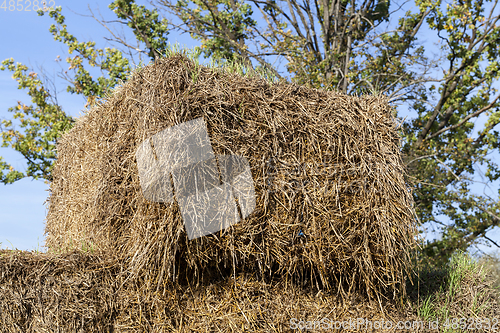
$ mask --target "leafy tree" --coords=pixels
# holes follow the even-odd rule
[[[15,64],[13,58],[3,60],[0,70],[10,70],[20,89],[27,89],[33,105],[26,105],[19,101],[17,106],[9,108],[14,120],[19,120],[21,130],[16,130],[16,125],[12,120],[6,119],[1,121],[2,147],[10,147],[22,154],[29,164],[26,172],[17,171],[0,157],[0,181],[7,185],[25,177],[40,178],[50,182],[53,163],[56,157],[55,146],[57,139],[72,127],[75,120],[66,114],[58,103],[54,91],[49,90],[36,73],[28,71],[28,67],[19,63]],[[71,83],[67,87],[68,93],[83,95],[87,100],[86,108],[104,96],[115,86],[126,79],[131,70],[130,61],[121,51],[115,48],[96,48],[96,41],[81,42],[73,35],[68,32],[64,17],[61,13],[61,7],[49,10],[49,15],[55,22],[49,29],[55,40],[64,43],[68,48],[68,53],[74,56],[66,58],[69,68],[61,75]],[[136,49],[154,59],[158,56],[158,50],[166,47],[167,20],[163,19],[159,20],[157,10],[147,10],[144,6],[138,6],[133,1],[117,0],[109,6],[124,23],[131,27],[138,40],[146,45],[146,50]],[[102,75],[94,79],[88,67],[99,69]],[[40,10],[37,15],[44,16],[44,12]]]
[[[242,62],[246,65],[270,69],[277,76],[286,80],[271,63],[272,59],[284,60],[292,81],[312,87],[326,89],[338,89],[349,94],[378,93],[386,95],[392,100],[396,112],[408,107],[416,116],[402,123],[403,151],[410,172],[408,180],[413,186],[418,219],[424,227],[437,223],[443,226],[443,239],[427,243],[423,253],[447,259],[456,249],[463,249],[480,240],[489,240],[485,233],[500,223],[500,204],[496,198],[471,193],[471,187],[479,174],[478,165],[486,169],[487,184],[493,186],[500,176],[500,171],[492,156],[498,151],[499,96],[495,87],[499,80],[499,33],[497,0],[459,0],[446,4],[439,0],[415,0],[413,11],[402,12],[399,6],[388,1],[304,0],[301,4],[296,0],[239,1],[229,0],[158,1],[150,11],[132,1],[118,0],[109,5],[123,24],[131,28],[137,40],[137,47],[116,36],[104,23],[121,49],[96,49],[94,42],[81,43],[68,33],[59,8],[48,13],[57,22],[50,29],[56,39],[66,44],[70,53],[76,51],[77,55],[67,59],[71,69],[69,92],[84,95],[91,105],[119,82],[125,80],[134,59],[132,52],[146,55],[154,61],[166,46],[167,25],[188,33],[201,42],[201,51],[205,57]],[[36,117],[27,127],[35,132],[20,141],[20,132],[13,132],[12,123],[4,121],[2,131],[3,142],[22,152],[27,159],[40,146],[40,158],[34,160],[33,169],[25,174],[14,170],[2,175],[3,183],[10,183],[25,176],[38,176],[50,180],[50,167],[55,155],[50,155],[56,139],[71,126],[71,119],[63,117],[64,113],[54,102],[51,108],[34,101],[33,111],[27,107],[27,114],[34,118],[37,110],[45,110],[49,114],[60,114],[60,118],[50,119],[43,123]],[[26,75],[26,68],[7,60],[3,66],[18,74],[20,87],[35,86],[29,96],[41,94],[49,101],[51,95],[34,76]],[[440,40],[439,55],[431,58],[421,42],[432,35]],[[159,18],[158,12],[165,8],[182,21],[180,25]],[[51,145],[37,145],[47,129],[60,122],[59,128],[46,138]],[[94,81],[87,66],[100,68],[104,74]],[[259,28],[253,11],[258,10],[267,24]],[[477,131],[473,124],[479,119],[486,119],[485,124]],[[10,166],[3,161],[0,170],[9,170]]]
[[[108,7],[115,12],[118,18],[123,19],[122,23],[124,23],[131,28],[138,41],[144,43],[147,49],[147,54],[152,59],[159,58],[161,50],[163,50],[167,47],[168,23],[166,19],[159,19],[159,15],[157,10],[150,11],[143,6],[136,5],[134,0],[116,0]],[[140,52],[146,53],[141,50]]]
[[[492,2],[488,11],[482,1],[467,0],[445,5],[440,2],[419,2],[420,9],[431,8],[427,21],[429,28],[437,34],[442,42],[442,49],[447,53],[442,65],[444,69],[438,86],[432,85],[425,91],[421,99],[415,101],[412,106],[419,116],[406,124],[406,143],[404,148],[410,169],[415,176],[417,211],[422,223],[434,222],[443,225],[443,239],[429,243],[425,249],[427,254],[439,254],[448,257],[457,249],[465,249],[481,237],[498,247],[496,243],[484,234],[499,224],[500,202],[495,198],[470,193],[474,178],[479,172],[474,166],[480,165],[485,167],[487,180],[490,185],[500,177],[499,169],[492,154],[498,151],[498,125],[500,121],[499,95],[495,85],[499,80],[500,31],[497,1]],[[483,115],[486,119],[486,124],[475,133],[474,124]],[[453,223],[447,224],[439,220],[439,215],[447,216]]]
[[[194,8],[189,7],[187,1],[181,0],[174,4],[164,0],[159,2],[183,20],[183,24],[174,26],[201,41],[205,57],[215,56],[230,59],[242,59],[247,63],[251,57],[264,67],[273,68],[264,57],[275,56],[286,58],[288,72],[293,74],[292,80],[297,83],[319,88],[331,89],[336,88],[349,93],[349,82],[356,83],[350,88],[359,89],[361,84],[374,89],[373,81],[389,84],[391,80],[387,78],[387,58],[396,53],[399,61],[393,65],[399,70],[393,81],[401,80],[402,76],[409,77],[416,75],[407,73],[408,63],[422,60],[421,51],[414,55],[405,55],[412,45],[414,35],[424,20],[424,15],[418,14],[406,18],[401,22],[400,33],[393,35],[391,41],[387,32],[378,33],[377,28],[389,19],[389,2],[384,0],[376,2],[369,0],[360,5],[354,1],[320,1],[313,4],[307,1],[300,5],[296,0],[285,1],[260,1],[236,2],[232,0],[219,1],[209,0],[193,0]],[[263,16],[267,24],[266,28],[257,27],[255,20],[249,19],[253,12],[248,2],[253,3]],[[375,61],[371,55],[373,49],[385,52]],[[252,51],[247,45],[250,40],[257,46]],[[407,80],[407,87],[416,82]],[[220,6],[224,7],[220,10],[216,9]]]
[[[25,177],[40,178],[50,181],[53,162],[55,158],[55,141],[63,133],[73,126],[74,120],[66,115],[56,100],[44,86],[36,73],[28,72],[28,68],[21,64],[14,65],[13,59],[4,60],[0,69],[7,69],[13,72],[13,78],[17,80],[19,89],[27,88],[33,105],[27,105],[19,101],[17,106],[9,108],[9,112],[14,113],[13,118],[19,120],[20,126],[24,131],[16,131],[12,120],[2,120],[0,128],[2,137],[2,147],[11,147],[22,154],[27,161],[28,167],[26,172],[17,171],[0,157],[0,181],[6,184],[12,183]],[[9,170],[5,174],[3,170]]]

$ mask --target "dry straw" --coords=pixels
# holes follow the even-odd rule
[[[400,138],[387,101],[382,97],[351,97],[338,92],[311,89],[276,80],[264,72],[259,73],[233,64],[213,67],[200,65],[183,52],[171,51],[163,58],[132,73],[129,79],[104,101],[92,107],[57,144],[57,160],[53,170],[46,229],[49,252],[66,251],[73,243],[91,244],[97,253],[112,253],[119,256],[133,280],[142,281],[145,290],[166,294],[173,282],[202,284],[215,278],[236,276],[240,273],[251,272],[262,284],[278,281],[283,285],[302,285],[334,292],[345,299],[355,292],[377,300],[403,293],[409,266],[409,254],[415,243],[415,229],[411,194],[405,182],[400,150]],[[249,160],[256,193],[256,209],[248,218],[218,233],[189,241],[177,203],[157,203],[146,200],[142,194],[135,152],[143,141],[168,128],[200,117],[206,122],[211,144],[216,155],[239,155]]]
[[[125,283],[127,274],[126,269],[120,262],[107,255],[96,255],[75,251],[59,255],[37,254],[26,252],[9,252],[0,250],[0,332],[11,333],[66,332],[276,332],[297,332],[295,328],[321,324],[324,331],[326,327],[339,328],[339,322],[350,320],[354,332],[366,332],[365,326],[356,324],[357,317],[373,321],[392,320],[418,320],[414,314],[397,311],[392,303],[385,310],[392,315],[388,317],[378,311],[378,307],[372,307],[358,299],[348,305],[326,293],[310,293],[296,286],[285,286],[283,281],[269,285],[250,275],[238,276],[234,279],[218,280],[210,284],[197,286],[175,284],[163,294],[157,293],[129,280]],[[398,332],[395,328],[386,332]]]

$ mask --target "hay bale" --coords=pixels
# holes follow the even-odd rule
[[[86,252],[76,251],[59,255],[0,250],[0,332],[11,333],[66,332],[246,332],[294,332],[299,320],[315,322],[325,317],[323,324],[329,325],[336,321],[352,321],[362,317],[371,320],[386,318],[381,310],[359,302],[359,298],[352,303],[342,305],[340,300],[329,293],[311,293],[292,285],[286,286],[284,281],[276,284],[267,284],[246,273],[232,279],[218,280],[208,285],[186,286],[175,284],[165,293],[158,293],[129,278],[121,262],[108,255],[97,255]],[[417,319],[415,315],[397,307],[397,301],[384,303],[384,309],[393,321]],[[361,327],[356,331],[363,332],[367,330]]]
[[[113,251],[126,259],[133,276],[142,278],[150,289],[163,288],[167,282],[186,279],[201,282],[215,275],[227,276],[238,271],[256,272],[263,279],[281,278],[321,288],[335,288],[343,297],[356,290],[374,298],[387,292],[404,292],[404,277],[409,261],[409,251],[415,244],[415,228],[412,210],[412,196],[405,183],[400,151],[400,140],[387,101],[380,97],[355,97],[283,83],[271,83],[259,77],[250,77],[197,65],[182,54],[175,54],[134,72],[129,79],[106,100],[90,109],[59,142],[50,191],[46,230],[46,245],[51,252],[71,248],[71,242],[92,244],[98,251]],[[248,161],[253,181],[256,209],[244,220],[214,234],[189,240],[178,201],[153,202],[144,197],[136,155],[142,144],[162,131],[202,117],[215,156],[240,156]]]
[[[18,333],[39,332],[112,332],[116,317],[122,305],[115,293],[120,285],[116,279],[120,270],[120,264],[110,256],[91,255],[73,251],[60,255],[44,254],[29,252],[0,250],[0,332]]]

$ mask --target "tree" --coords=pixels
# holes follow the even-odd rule
[[[57,140],[74,125],[75,120],[66,114],[58,103],[55,92],[46,87],[50,82],[43,82],[35,72],[28,72],[28,67],[19,63],[14,65],[14,58],[3,60],[0,70],[8,70],[13,72],[13,77],[18,83],[18,89],[27,89],[33,105],[27,105],[19,101],[17,106],[8,109],[13,115],[13,119],[19,119],[21,130],[17,130],[12,120],[6,119],[1,121],[2,147],[10,147],[19,152],[26,158],[28,165],[26,172],[17,171],[0,156],[0,181],[7,185],[25,177],[40,178],[50,182],[53,163],[56,157],[55,148]],[[55,40],[66,44],[69,54],[77,54],[66,59],[70,67],[60,75],[68,81],[67,92],[82,95],[87,99],[86,107],[92,105],[107,94],[114,87],[124,81],[131,70],[130,61],[132,57],[126,58],[121,51],[114,48],[95,48],[95,41],[79,42],[76,37],[68,32],[64,17],[61,13],[61,7],[49,10],[49,15],[55,22],[49,29]],[[136,48],[139,53],[146,53],[152,60],[158,56],[158,50],[166,47],[167,20],[158,18],[157,10],[149,10],[129,0],[117,0],[108,7],[132,29],[138,41],[146,45],[147,51]],[[97,79],[93,78],[87,67],[99,68],[101,75]],[[45,11],[39,10],[38,15],[43,16]]]
[[[0,69],[7,69],[13,72],[13,77],[17,80],[19,89],[27,88],[32,101],[33,105],[27,105],[19,101],[17,106],[9,108],[8,112],[14,112],[13,118],[20,120],[20,126],[24,131],[16,131],[12,120],[2,120],[0,127],[2,138],[2,147],[10,147],[21,153],[27,161],[28,165],[26,172],[17,171],[0,157],[0,181],[6,184],[12,183],[25,177],[40,178],[50,181],[52,168],[55,157],[55,141],[63,133],[73,126],[74,120],[64,113],[55,96],[51,95],[49,90],[45,88],[35,72],[28,72],[28,68],[21,64],[14,65],[13,59],[4,60]],[[9,170],[5,175],[4,170]]]
[[[456,249],[465,249],[475,242],[486,239],[486,232],[500,223],[500,204],[498,199],[471,193],[474,178],[479,174],[477,164],[486,168],[487,184],[493,186],[500,176],[500,172],[491,155],[498,149],[499,98],[495,86],[499,78],[499,34],[497,1],[457,0],[448,5],[438,0],[416,0],[414,11],[402,12],[401,7],[386,0],[359,2],[355,0],[276,1],[194,0],[158,1],[151,11],[130,1],[120,0],[109,5],[123,23],[131,28],[137,40],[137,46],[115,36],[104,21],[99,22],[107,27],[122,49],[95,50],[95,42],[80,43],[68,32],[59,8],[49,12],[58,24],[50,28],[54,37],[67,45],[70,52],[75,51],[79,54],[67,60],[73,70],[68,91],[86,96],[90,104],[103,95],[121,80],[125,80],[134,56],[132,52],[143,54],[154,60],[165,47],[168,25],[188,33],[201,42],[200,52],[206,57],[241,62],[247,66],[271,69],[278,78],[286,79],[270,62],[273,57],[285,61],[293,82],[317,88],[341,90],[348,94],[379,93],[389,96],[396,112],[398,103],[414,112],[416,116],[402,123],[403,151],[409,170],[408,180],[414,188],[417,217],[423,227],[437,223],[443,226],[443,239],[425,244],[424,253],[447,259]],[[12,132],[11,123],[6,122],[2,130],[3,142],[23,151],[27,160],[42,134],[37,131],[22,144],[16,146],[20,133]],[[440,56],[431,59],[420,41],[432,33],[441,41]],[[42,158],[35,161],[33,165],[46,165],[46,172],[38,175],[48,179],[53,156],[49,154],[53,146],[42,146]],[[12,170],[0,179],[5,183],[10,183],[22,177],[35,175]],[[159,19],[158,10],[167,10],[181,20],[181,25]],[[94,81],[83,65],[84,60],[87,65],[99,67],[105,74]],[[43,107],[55,115],[57,109],[69,124],[51,137],[52,142],[72,125],[60,109]],[[254,17],[254,8],[263,15],[267,26],[259,27]],[[473,124],[480,116],[487,119],[485,125],[475,133]],[[20,72],[10,59],[5,65],[10,70]],[[39,125],[39,130],[50,125],[36,121],[29,126]],[[11,167],[3,161],[0,170],[7,170]],[[33,110],[42,110],[36,101]],[[399,14],[397,24],[390,21]],[[27,83],[35,80],[25,75]]]
[[[431,8],[427,23],[443,42],[443,48],[446,52],[445,68],[438,89],[432,84],[412,106],[419,116],[406,124],[406,143],[404,148],[410,169],[415,175],[417,211],[422,223],[436,222],[444,226],[442,240],[429,243],[424,250],[429,254],[441,254],[448,258],[455,249],[465,250],[469,245],[483,237],[498,247],[499,245],[485,235],[488,230],[499,225],[500,201],[487,196],[471,194],[473,179],[479,172],[473,165],[482,165],[486,167],[486,177],[490,184],[499,179],[500,173],[494,157],[490,156],[498,147],[500,114],[498,90],[494,86],[499,80],[500,31],[497,1],[492,2],[488,13],[482,1],[458,1],[447,5],[444,11],[441,2],[420,3],[420,8]],[[482,114],[487,117],[486,124],[474,134],[474,123]],[[446,224],[438,219],[439,214],[449,217],[453,224]]]

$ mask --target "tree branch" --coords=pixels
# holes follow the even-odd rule
[[[429,136],[428,139],[431,139],[447,131],[452,130],[459,127],[470,119],[474,117],[476,117],[495,106],[496,103],[500,97],[500,95],[498,95],[492,102],[483,108],[467,116],[458,123],[454,125],[444,128]]]

